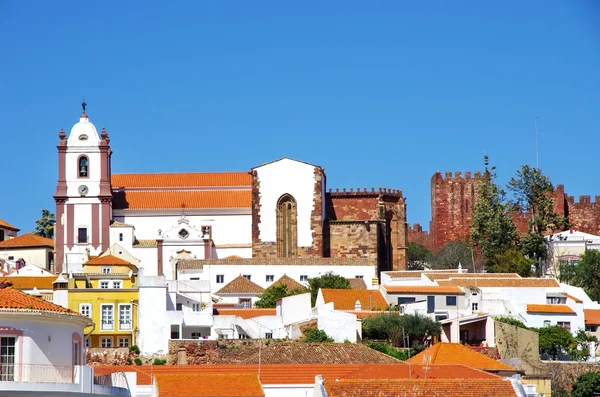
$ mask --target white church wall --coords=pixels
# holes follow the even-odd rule
[[[144,269],[144,274],[148,276],[158,276],[157,247],[134,247],[131,251],[132,255],[140,260],[138,267],[141,269]]]
[[[255,168],[260,184],[260,201],[261,207],[259,212],[261,221],[259,225],[260,239],[264,242],[276,242],[276,209],[277,203],[281,196],[287,193],[295,198],[297,205],[297,234],[299,247],[308,247],[312,246],[311,214],[313,209],[315,178],[314,174],[315,166],[289,159],[284,159]]]

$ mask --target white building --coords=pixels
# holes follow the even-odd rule
[[[32,233],[28,233],[22,235],[13,237],[7,240],[0,241],[0,259],[4,260],[8,266],[4,270],[8,272],[18,269],[25,264],[31,264],[47,270],[52,270],[54,261],[54,241],[48,238],[42,237]]]
[[[16,228],[12,225],[5,221],[1,219],[0,220],[0,242],[7,240],[11,238],[16,237],[20,229]]]

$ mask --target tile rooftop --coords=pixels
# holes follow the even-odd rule
[[[583,309],[584,313],[585,323],[587,325],[600,325],[600,310],[590,309]]]
[[[566,304],[527,304],[527,312],[532,313],[548,313],[569,314],[575,314],[577,313]]]
[[[490,358],[467,347],[457,343],[437,343],[416,355],[407,361],[408,363],[421,365],[426,364],[460,364],[486,371],[515,371],[515,368]]]
[[[54,276],[11,276],[4,278],[0,279],[0,284],[10,284],[13,288],[21,290],[31,290],[36,287],[39,290],[53,290],[53,283],[57,278]]]
[[[454,286],[396,286],[388,285],[384,287],[387,292],[391,294],[433,294],[456,295],[463,295],[466,293],[460,287]]]
[[[94,265],[92,266],[101,265],[115,265],[128,266],[132,266],[133,264],[127,261],[115,256],[111,255],[106,255],[104,256],[96,257],[91,259],[84,263],[84,266]]]
[[[148,174],[112,174],[111,179],[111,184],[115,189],[124,188],[162,188],[185,187],[197,188],[202,187],[246,187],[250,188],[252,184],[252,175],[248,172],[216,172],[214,173],[170,173]]]
[[[18,231],[21,230],[17,228],[7,222],[2,219],[0,219],[0,228],[9,229],[14,231]]]
[[[485,278],[453,278],[455,279],[443,280],[437,280],[438,285],[468,287],[491,288],[498,287],[501,288],[545,288],[560,287],[560,286],[556,279],[548,278]]]
[[[158,390],[158,394],[163,397],[264,397],[264,393],[257,374],[247,373],[155,373]]]
[[[243,208],[251,209],[251,190],[208,190],[194,191],[176,190],[174,191],[118,191],[113,193],[113,209],[118,210],[168,209],[181,209],[183,204],[188,209],[204,209]]]
[[[34,296],[11,287],[0,288],[0,311],[36,312],[68,313],[79,316],[79,314],[61,306],[52,303],[40,298]]]
[[[227,284],[215,293],[218,295],[225,294],[261,294],[264,292],[264,288],[240,275]]]
[[[361,310],[388,310],[389,304],[379,290],[363,290],[341,289],[322,289],[321,292],[322,292],[325,303],[333,302],[335,310],[355,310],[355,304],[357,300],[360,301],[361,306]]]
[[[21,248],[30,248],[41,247],[54,248],[54,240],[31,233],[28,233],[0,242],[0,249]]]

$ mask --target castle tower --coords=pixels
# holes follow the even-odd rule
[[[94,125],[90,121],[85,111],[85,101],[82,114],[78,123],[74,125],[68,137],[62,129],[59,134],[58,153],[58,182],[54,198],[56,203],[55,250],[55,269],[56,273],[75,271],[80,271],[82,263],[86,261],[89,255],[98,255],[109,246],[109,228],[111,216],[112,195],[110,181],[110,163],[111,153],[108,135],[104,129],[99,136]]]

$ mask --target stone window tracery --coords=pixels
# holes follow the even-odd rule
[[[277,210],[277,247],[278,257],[284,257],[288,258],[297,256],[297,205],[295,200],[290,194],[285,194],[278,199]]]

